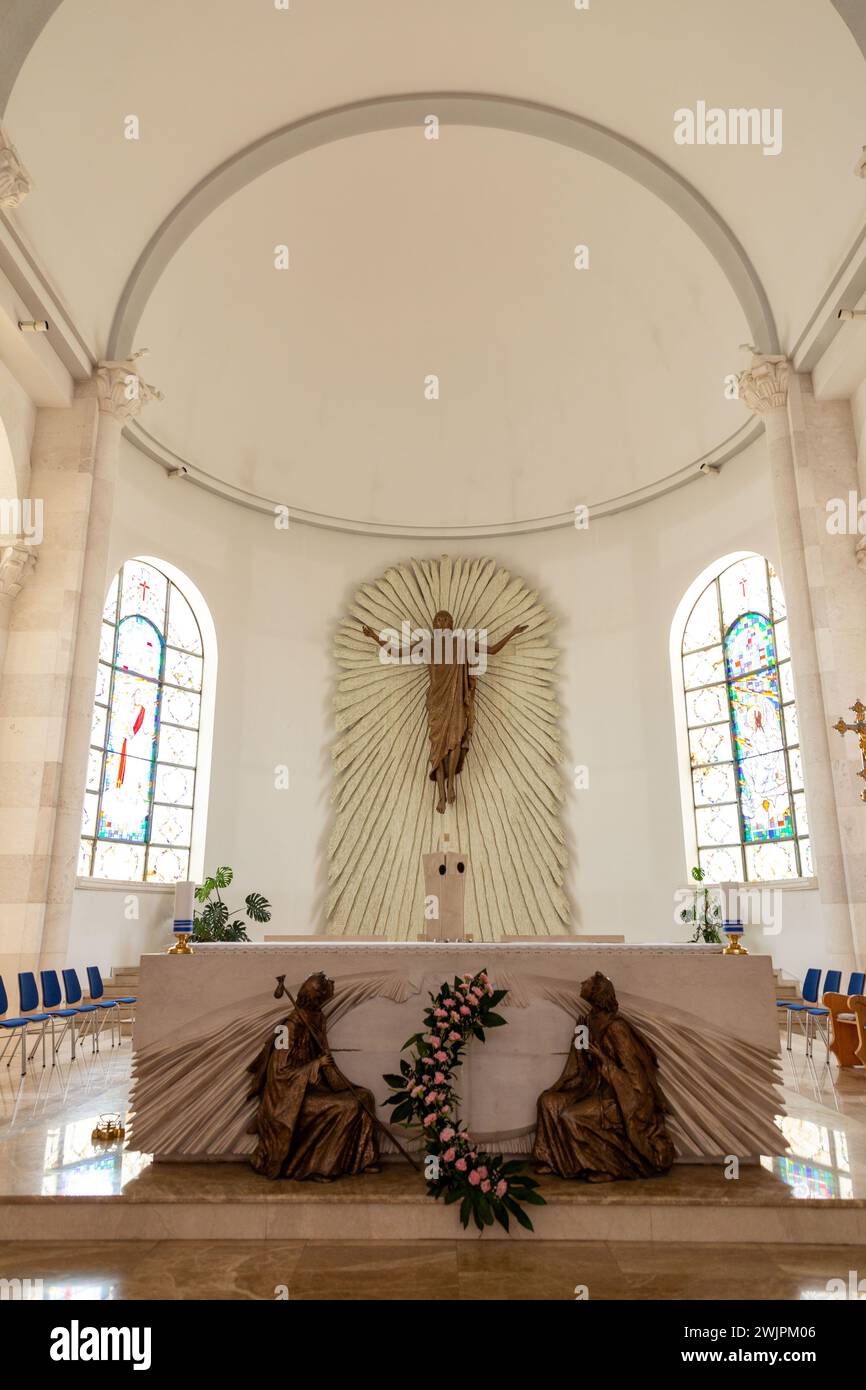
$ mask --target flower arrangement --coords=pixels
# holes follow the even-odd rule
[[[394,1106],[392,1122],[420,1125],[426,1156],[424,1169],[430,1195],[449,1204],[460,1202],[460,1219],[465,1229],[472,1218],[480,1231],[497,1221],[508,1231],[511,1216],[527,1230],[534,1227],[522,1204],[544,1205],[537,1183],[525,1170],[522,1160],[509,1160],[480,1150],[457,1117],[459,1098],[454,1090],[453,1074],[462,1063],[462,1052],[473,1036],[484,1042],[486,1029],[505,1025],[506,1020],[493,1011],[508,991],[493,989],[485,970],[473,976],[455,977],[452,985],[444,982],[424,1013],[424,1031],[408,1039],[401,1051],[410,1051],[410,1059],[400,1058],[400,1074],[383,1075],[393,1092],[384,1103]]]

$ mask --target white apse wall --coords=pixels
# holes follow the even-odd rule
[[[568,529],[489,540],[426,542],[352,535],[298,525],[279,532],[268,517],[235,506],[180,480],[173,480],[126,441],[122,445],[112,542],[112,572],[127,557],[144,554],[165,559],[191,577],[210,607],[219,641],[219,668],[205,868],[228,862],[235,868],[238,904],[248,890],[262,891],[274,905],[271,933],[322,931],[330,815],[334,627],[358,585],[397,561],[443,554],[489,555],[536,587],[558,622],[560,700],[567,771],[578,763],[589,768],[589,789],[569,791],[564,810],[570,853],[569,887],[575,932],[622,932],[628,940],[678,940],[688,935],[674,919],[674,891],[687,883],[669,657],[670,623],[685,588],[709,562],[734,550],[756,550],[776,560],[777,544],[762,438],[722,470],[644,506],[592,522],[587,530]],[[69,956],[72,964],[98,963],[104,971],[168,946],[172,893],[148,888],[137,893],[139,917],[129,920],[128,887],[76,889]],[[797,976],[820,959],[822,944],[815,888],[784,890],[782,931],[772,938],[750,931],[747,944]],[[281,763],[290,769],[290,790],[275,790],[274,768]]]

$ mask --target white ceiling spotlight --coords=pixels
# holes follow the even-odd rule
[[[24,333],[45,333],[49,331],[49,325],[48,320],[38,320],[18,321],[18,329]]]

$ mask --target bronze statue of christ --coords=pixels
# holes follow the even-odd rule
[[[430,743],[430,778],[438,788],[437,813],[444,814],[447,802],[453,803],[456,798],[456,778],[462,770],[474,728],[477,676],[466,658],[465,641],[457,642],[457,655],[453,641],[448,642],[444,650],[441,642],[435,643],[428,662],[429,682],[426,702]],[[527,630],[525,626],[517,626],[497,643],[478,652],[483,657],[499,653],[513,637]],[[441,609],[434,617],[433,628],[442,633],[453,634],[453,616]],[[365,624],[361,624],[364,634],[383,648],[391,644]]]

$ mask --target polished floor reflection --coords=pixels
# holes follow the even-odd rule
[[[866,1298],[866,1251],[862,1248],[749,1244],[727,1247],[619,1242],[555,1242],[510,1244],[506,1242],[233,1241],[177,1241],[56,1244],[34,1243],[0,1244],[0,1278],[16,1280],[19,1297],[37,1299],[85,1299],[444,1300],[731,1300],[814,1300]]]
[[[462,1240],[77,1240],[0,1242],[0,1277],[21,1297],[56,1299],[190,1298],[407,1299],[684,1299],[816,1299],[866,1297],[866,1246],[833,1244],[704,1244],[615,1239],[522,1241]],[[33,1069],[23,1084],[3,1067],[0,1079],[0,1200],[124,1195],[124,1201],[180,1201],[192,1185],[204,1201],[261,1201],[262,1180],[237,1165],[150,1165],[150,1158],[120,1144],[95,1145],[91,1133],[100,1115],[127,1116],[131,1047],[126,1044],[54,1069]],[[653,1199],[665,1204],[697,1195],[714,1205],[801,1201],[812,1207],[857,1209],[866,1202],[866,1072],[842,1072],[822,1059],[808,1059],[797,1039],[792,1053],[784,1056],[784,1104],[778,1153],[763,1158],[761,1167],[743,1168],[739,1183],[721,1182],[719,1168],[675,1168],[669,1178],[649,1182]],[[590,1190],[583,1184],[558,1185],[553,1201],[642,1201],[645,1183]],[[379,1199],[401,1203],[413,1174],[388,1167],[376,1182]],[[309,1194],[310,1184],[279,1184],[266,1195],[289,1197],[289,1186]],[[327,1203],[332,1188],[314,1194]]]

